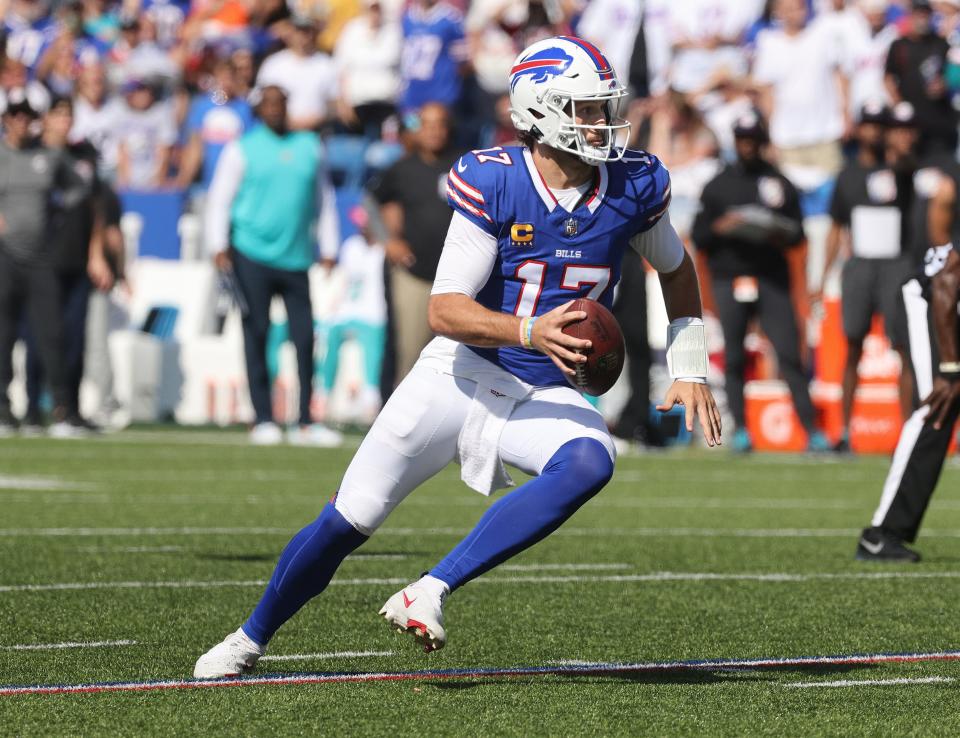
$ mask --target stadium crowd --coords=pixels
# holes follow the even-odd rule
[[[461,152],[515,141],[509,113],[509,73],[516,53],[538,39],[574,33],[601,48],[633,95],[623,112],[632,125],[630,146],[649,150],[663,160],[672,175],[671,221],[692,250],[702,251],[697,266],[731,286],[730,303],[752,303],[762,314],[768,304],[755,282],[785,270],[782,252],[772,267],[767,257],[727,275],[730,235],[749,215],[701,225],[705,236],[694,239],[705,186],[742,159],[738,139],[760,140],[770,170],[783,174],[804,218],[829,215],[856,239],[859,231],[878,227],[831,207],[838,175],[864,145],[863,122],[914,131],[901,164],[915,172],[923,162],[955,160],[960,89],[960,0],[591,0],[97,0],[1,0],[0,100],[4,139],[0,149],[0,258],[28,272],[57,273],[58,281],[0,279],[4,331],[0,332],[0,367],[7,367],[17,330],[38,335],[41,364],[57,363],[55,351],[77,357],[77,347],[63,348],[91,291],[108,291],[123,278],[123,248],[117,235],[118,193],[178,193],[183,213],[207,219],[220,200],[209,196],[222,152],[255,126],[259,91],[274,86],[286,92],[288,129],[315,133],[325,143],[325,168],[341,202],[340,235],[364,240],[339,250],[341,266],[357,285],[366,285],[367,304],[345,312],[326,352],[334,356],[346,330],[365,320],[361,343],[384,366],[381,383],[387,393],[430,336],[415,326],[435,269],[449,212],[436,187]],[[73,178],[46,177],[37,187],[60,209],[87,209],[86,241],[51,262],[49,234],[75,227],[75,219],[31,240],[24,235],[14,193],[21,184],[2,158],[24,145],[23,127]],[[77,358],[46,374],[55,394],[51,428],[66,435],[89,426],[76,406]],[[643,411],[616,425],[618,435],[645,443],[661,442]],[[28,292],[62,304],[58,321],[47,307],[31,326],[17,327],[21,303],[31,310]],[[928,245],[907,231],[887,256],[916,263]],[[818,297],[830,263],[822,257],[799,273],[813,275],[809,291]],[[48,135],[60,110],[73,119],[65,142]],[[378,369],[367,364],[363,399],[374,413],[379,400],[371,390]],[[1,388],[0,430],[11,432],[17,427]],[[760,177],[761,204],[774,210],[784,191],[765,189]],[[338,248],[322,243],[315,257],[333,266]],[[742,351],[728,354],[726,372],[744,372]],[[739,416],[735,447],[746,451],[752,445]],[[877,107],[900,111],[900,123],[888,112],[866,121],[863,112]],[[336,362],[322,371],[321,393],[333,385]],[[42,423],[33,401],[24,426]],[[707,289],[708,306],[730,302]],[[646,362],[643,349],[635,349],[634,361]],[[800,356],[790,359],[798,377]],[[802,230],[786,244],[802,242]]]

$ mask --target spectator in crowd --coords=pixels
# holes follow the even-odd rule
[[[856,132],[858,143],[857,158],[846,165],[839,175],[830,210],[832,225],[828,235],[824,279],[844,245],[848,243],[849,257],[844,266],[841,292],[843,328],[847,343],[847,357],[842,382],[843,433],[835,446],[836,451],[849,452],[850,423],[864,341],[875,313],[882,314],[887,335],[901,359],[900,401],[902,417],[907,418],[912,411],[912,377],[906,349],[907,337],[900,287],[913,271],[910,256],[910,214],[913,198],[915,123],[909,103],[901,103],[896,114],[880,105],[867,106],[862,110]],[[819,300],[821,293],[814,293],[813,300]],[[885,138],[885,126],[891,126]]]
[[[774,9],[779,26],[762,32],[758,36],[753,78],[760,89],[760,108],[770,123],[770,138],[777,150],[780,165],[788,175],[796,179],[803,175],[803,189],[815,189],[836,175],[842,166],[840,141],[849,126],[850,119],[847,102],[848,84],[843,68],[844,52],[833,44],[834,35],[827,25],[810,22],[806,0],[775,0]]]
[[[133,77],[123,85],[124,102],[115,121],[117,141],[117,171],[116,182],[118,187],[141,190],[154,190],[162,188],[167,183],[173,145],[178,140],[173,112],[167,101],[158,100],[155,88],[142,79]]]
[[[78,75],[74,100],[74,123],[70,135],[70,142],[88,141],[99,153],[100,161],[99,166],[102,176],[112,179],[116,176],[118,139],[118,122],[123,112],[123,103],[116,98],[108,95],[107,74],[103,64],[95,63],[81,67]]]
[[[68,393],[66,423],[78,435],[91,428],[80,415],[79,397],[81,380],[83,376],[87,309],[91,286],[102,291],[110,291],[115,280],[105,254],[103,215],[98,203],[100,195],[96,174],[97,151],[87,142],[70,144],[67,139],[73,123],[73,106],[70,98],[57,98],[43,120],[42,145],[51,151],[62,152],[66,166],[66,173],[73,182],[66,183],[83,191],[86,196],[58,209],[52,220],[48,263],[52,268],[58,284],[59,309],[64,331],[63,358]],[[46,367],[40,357],[32,331],[28,331],[26,368],[27,410],[21,429],[23,433],[42,432],[43,418],[41,407],[41,379],[46,373]]]
[[[373,188],[373,194],[381,206],[381,216],[389,235],[385,245],[386,257],[390,266],[390,304],[396,349],[396,378],[405,377],[424,347],[433,336],[427,321],[427,306],[444,239],[452,214],[446,198],[445,183],[447,173],[461,152],[450,146],[451,131],[450,114],[446,107],[438,103],[429,103],[419,111],[412,133],[412,151],[389,168]]]
[[[704,186],[719,170],[717,141],[706,125],[700,113],[686,97],[674,91],[660,98],[655,102],[650,124],[649,150],[654,151],[671,173],[671,200],[670,211],[671,221],[678,234],[683,238],[689,236],[694,217],[699,209],[700,196]]]
[[[27,67],[21,62],[11,57],[0,57],[0,113],[5,106],[7,95],[10,90],[16,89],[24,91],[33,110],[46,110],[50,103],[50,93],[43,84],[34,80],[29,80]]]
[[[400,86],[399,65],[402,38],[399,24],[386,16],[380,0],[364,0],[364,10],[360,15],[347,23],[338,39],[334,52],[334,59],[339,79],[339,118],[352,130],[361,132],[371,138],[380,138],[383,121],[395,113]]]
[[[345,240],[340,250],[339,268],[344,280],[344,287],[334,313],[328,321],[327,345],[323,365],[323,395],[321,406],[325,407],[336,381],[341,347],[346,339],[351,338],[359,344],[363,357],[363,381],[358,393],[358,402],[361,418],[371,423],[380,409],[380,380],[386,333],[386,307],[383,278],[384,268],[384,246],[373,239],[365,209],[359,205],[352,208],[349,217],[360,231]]]
[[[229,57],[234,69],[234,76],[236,88],[236,93],[238,97],[246,98],[254,88],[256,79],[256,62],[253,50],[248,44],[240,44],[230,53]]]
[[[754,102],[749,95],[747,78],[736,77],[721,71],[711,82],[707,84],[702,92],[693,98],[693,103],[700,112],[705,123],[716,140],[720,158],[728,162],[736,159],[733,134],[733,126],[737,119],[755,108]]]
[[[460,99],[462,87],[462,66],[468,60],[462,15],[445,0],[413,0],[402,18],[403,42],[400,73],[402,80],[400,106],[403,112],[415,111],[430,102],[437,102],[449,108],[456,106]]]
[[[733,440],[733,450],[742,452],[752,450],[752,440],[746,427],[743,395],[745,362],[744,343],[749,319],[755,316],[775,348],[781,372],[790,389],[798,416],[808,435],[808,447],[812,452],[829,450],[828,440],[815,426],[815,414],[800,356],[800,341],[796,316],[790,297],[789,273],[784,251],[801,243],[804,237],[797,189],[761,154],[767,139],[766,129],[758,113],[750,113],[737,120],[734,131],[738,159],[707,184],[702,193],[702,207],[693,225],[693,238],[698,248],[706,252],[725,343],[725,385],[729,403],[737,428]]]
[[[317,130],[333,114],[333,107],[338,91],[337,72],[333,61],[329,55],[316,49],[317,22],[311,17],[304,15],[292,18],[293,28],[287,39],[287,47],[271,55],[264,60],[257,77],[257,86],[264,87],[272,84],[285,90],[289,97],[289,125],[291,130]]]
[[[43,50],[58,34],[57,24],[50,12],[50,3],[44,0],[11,0],[3,17],[3,28],[6,38],[5,54],[9,58],[20,62],[32,72],[40,60]]]
[[[727,0],[687,0],[670,4],[668,11],[669,37],[672,49],[672,61],[670,67],[670,87],[685,94],[700,90],[703,82],[719,71],[724,69],[739,77],[747,72],[747,52],[741,42],[746,31],[762,12],[762,0],[744,0],[732,3]]]
[[[629,80],[631,60],[641,24],[643,9],[642,4],[634,0],[591,0],[586,6],[577,24],[577,34],[602,49],[620,80]]]
[[[339,244],[333,195],[324,171],[324,150],[318,137],[311,132],[290,130],[287,123],[287,98],[283,88],[271,85],[262,89],[256,112],[262,123],[223,149],[208,195],[206,215],[206,242],[220,271],[233,275],[248,308],[243,316],[244,347],[249,388],[256,417],[250,438],[254,444],[273,445],[283,441],[283,433],[273,418],[266,357],[266,346],[271,299],[278,294],[284,299],[291,338],[296,349],[299,384],[299,424],[287,433],[288,440],[294,444],[331,446],[339,444],[341,435],[311,420],[310,409],[314,371],[314,336],[308,270],[316,259],[316,241],[310,231],[319,219],[320,246],[328,256]]]
[[[937,35],[932,25],[932,9],[928,0],[913,0],[906,35],[892,42],[885,69],[887,90],[893,103],[908,101],[916,111],[919,128],[920,154],[926,154],[938,150],[955,151],[958,143],[957,128],[957,115],[951,104],[945,77],[945,70],[949,45],[945,39]]]
[[[32,107],[25,90],[16,88],[7,93],[7,104],[2,116],[3,138],[0,142],[0,297],[0,435],[9,435],[16,430],[17,422],[11,411],[7,390],[13,377],[12,354],[21,315],[25,313],[46,371],[53,402],[51,435],[70,435],[70,396],[63,357],[63,333],[58,279],[50,263],[52,212],[54,207],[71,208],[87,196],[88,188],[78,183],[64,151],[51,149],[31,140],[28,128],[39,113]]]
[[[900,36],[896,26],[886,21],[889,8],[889,0],[859,0],[846,13],[852,14],[855,32],[851,41],[852,68],[850,73],[849,102],[851,112],[859,112],[866,104],[877,101],[891,102],[886,88],[884,70],[891,43]]]
[[[174,58],[161,46],[157,43],[155,26],[150,17],[145,14],[122,16],[121,21],[121,38],[110,50],[111,69],[115,72],[114,82],[119,85],[132,78],[142,79],[165,91],[169,91],[181,73]]]
[[[185,126],[186,143],[182,151],[177,181],[177,187],[184,189],[190,187],[200,173],[199,190],[204,194],[210,186],[218,159],[223,147],[246,132],[253,125],[253,113],[248,101],[237,96],[235,70],[232,62],[228,57],[215,61],[209,83],[209,89],[198,93],[192,99]]]

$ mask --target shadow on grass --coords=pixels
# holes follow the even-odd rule
[[[542,684],[545,678],[571,684],[601,684],[613,682],[643,685],[704,685],[734,682],[774,682],[776,674],[794,673],[809,677],[845,675],[860,670],[878,668],[876,664],[841,664],[837,665],[812,664],[783,666],[707,669],[678,668],[645,671],[604,669],[593,672],[587,670],[577,673],[549,673],[536,677],[513,678],[494,676],[486,678],[450,681],[444,680],[424,680],[423,686],[446,690],[465,690],[485,686],[493,686],[507,682],[519,685],[531,685]]]

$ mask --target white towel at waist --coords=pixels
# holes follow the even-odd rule
[[[516,403],[516,399],[482,384],[478,384],[465,421],[458,438],[458,460],[461,466],[461,478],[468,486],[484,495],[490,495],[493,491],[514,485],[500,458],[499,449],[500,437]]]

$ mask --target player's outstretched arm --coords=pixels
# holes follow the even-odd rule
[[[432,332],[465,344],[482,347],[525,346],[521,331],[526,326],[519,316],[489,310],[467,295],[460,293],[443,293],[431,295],[427,316]],[[562,330],[567,324],[586,318],[587,314],[582,311],[563,312],[572,303],[568,302],[534,320],[530,336],[532,348],[548,355],[563,372],[571,377],[576,374],[571,365],[586,362],[586,357],[578,350],[590,348],[590,342],[567,335]]]
[[[686,424],[687,430],[693,432],[694,418],[698,418],[708,445],[712,447],[721,443],[721,417],[714,398],[705,380],[705,364],[701,375],[686,377],[683,368],[670,368],[675,380],[657,409],[664,413],[677,404],[685,406]],[[666,310],[672,326],[687,319],[700,319],[700,333],[702,337],[702,307],[696,271],[689,254],[685,252],[678,268],[671,272],[659,274]],[[701,346],[700,351],[705,360],[705,350]],[[667,351],[677,351],[672,345]]]

